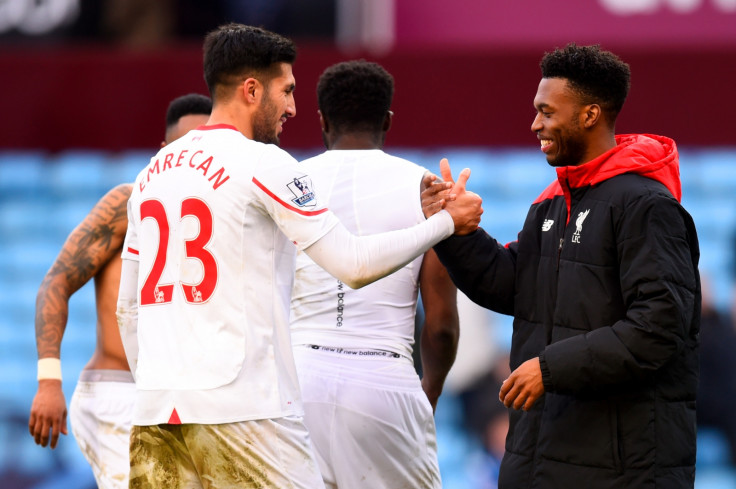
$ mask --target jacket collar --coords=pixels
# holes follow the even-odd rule
[[[617,145],[607,152],[588,162],[578,166],[560,167],[556,169],[559,183],[566,195],[570,188],[577,188],[597,184],[621,174],[633,173],[662,182],[677,200],[681,201],[681,183],[679,173],[679,157],[675,141],[663,136],[644,134],[616,135]]]

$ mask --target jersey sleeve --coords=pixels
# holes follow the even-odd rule
[[[303,170],[297,161],[285,152],[274,146],[268,146],[256,167],[252,181],[257,201],[257,206],[268,213],[284,234],[301,250],[308,247],[325,235],[337,224],[338,220],[319,199],[311,178]]]

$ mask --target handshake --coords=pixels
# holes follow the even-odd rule
[[[448,160],[444,157],[440,162],[440,172],[443,180],[438,180],[436,175],[428,172],[422,181],[422,191],[421,195],[422,207],[425,218],[427,218],[443,209],[447,210],[452,217],[455,225],[455,235],[467,235],[478,229],[483,211],[481,196],[466,190],[466,184],[471,172],[468,168],[461,171],[456,182],[453,178]]]

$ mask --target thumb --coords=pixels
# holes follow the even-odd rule
[[[447,182],[454,183],[454,179],[453,179],[450,166],[447,158],[442,158],[440,161],[440,171],[443,181]]]
[[[469,178],[471,171],[469,168],[464,168],[458,177],[458,179],[453,188],[453,193],[458,192],[464,192],[465,190],[467,181]]]

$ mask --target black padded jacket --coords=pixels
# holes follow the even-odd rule
[[[617,147],[582,166],[557,168],[558,177],[532,205],[516,242],[502,246],[481,229],[466,237],[451,237],[434,247],[459,289],[480,305],[514,317],[510,364],[512,370],[530,358],[539,357],[545,393],[528,412],[510,409],[510,426],[498,484],[501,489],[593,488],[598,489],[693,488],[696,448],[695,402],[698,377],[698,338],[700,313],[699,248],[693,220],[680,204],[679,162],[676,146],[672,139],[650,135],[617,136]]]

